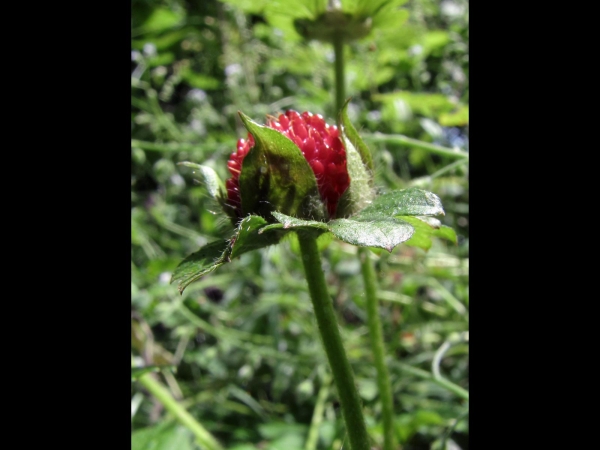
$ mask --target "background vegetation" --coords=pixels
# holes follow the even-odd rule
[[[229,236],[232,229],[190,170],[175,164],[186,160],[212,166],[224,181],[228,176],[226,161],[245,131],[236,113],[239,109],[256,121],[289,108],[323,114],[331,124],[335,121],[331,45],[301,39],[277,1],[241,0],[133,0],[132,9],[131,91],[132,95],[131,220],[132,357],[135,365],[165,365],[156,378],[228,449],[341,449],[346,435],[319,338],[295,240],[257,252],[251,252],[188,287],[182,296],[168,280],[179,261],[209,241]],[[457,231],[458,245],[436,240],[427,252],[402,244],[391,253],[379,253],[377,268],[383,325],[395,403],[397,437],[403,449],[468,448],[468,280],[468,162],[411,145],[399,135],[468,152],[468,2],[460,0],[414,0],[405,2],[400,14],[365,38],[348,46],[346,53],[347,94],[353,97],[348,114],[374,154],[379,191],[418,186],[440,195],[446,214],[441,221]],[[326,274],[364,405],[368,428],[375,445],[381,443],[380,407],[366,326],[362,282],[355,248],[334,240],[323,249]],[[191,431],[180,424],[136,381],[132,385],[132,447],[136,449],[200,449]]]

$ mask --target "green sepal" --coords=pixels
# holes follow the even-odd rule
[[[193,173],[199,172],[203,182],[206,187],[209,195],[214,199],[224,198],[225,187],[222,181],[216,172],[210,167],[186,161],[183,161],[176,164],[193,169]]]
[[[273,223],[272,211],[278,211],[287,215],[304,217],[316,220],[324,220],[327,216],[326,208],[320,197],[316,178],[311,168],[299,149],[292,141],[276,130],[258,124],[239,111],[240,116],[248,131],[253,135],[255,143],[243,160],[242,169],[239,180],[242,208],[243,214],[256,214]]]
[[[372,155],[370,150],[364,142],[351,122],[348,116],[347,111],[348,105],[351,99],[352,98],[348,98],[341,109],[339,121],[341,130],[345,140],[349,140],[360,154],[362,162],[369,170],[372,175],[374,170]],[[370,181],[372,182],[372,176]]]
[[[372,166],[372,160],[370,152],[352,125],[351,125],[346,112],[348,100],[342,109],[340,120],[340,136],[343,142],[346,154],[347,164],[347,168],[350,179],[350,184],[339,200],[336,213],[337,217],[349,217],[371,204],[374,196]]]
[[[231,252],[227,255],[228,261],[250,251],[266,247],[272,245],[277,244],[284,234],[279,230],[270,230],[266,232],[261,232],[261,229],[265,227],[268,223],[265,219],[259,216],[248,216],[239,223],[236,235],[230,240]]]
[[[327,223],[300,219],[296,218],[277,212],[272,212],[272,214],[279,223],[267,225],[260,230],[259,235],[266,231],[277,230],[283,233],[286,233],[290,231],[298,231],[310,233],[315,237],[317,237],[329,231]]]
[[[306,19],[302,18],[294,20],[293,24],[296,31],[307,40],[313,39],[330,43],[336,35],[340,35],[345,42],[351,42],[365,37],[372,31],[372,19],[368,17],[353,16],[353,15],[337,9],[328,10],[314,19]]]
[[[178,281],[178,288],[181,294],[188,285],[233,259],[247,252],[269,246],[277,243],[285,233],[280,230],[269,230],[259,234],[259,230],[267,225],[267,221],[259,216],[248,216],[239,222],[235,233],[230,240],[218,241],[207,244],[198,251],[185,258],[175,269],[171,278],[171,283]]]
[[[237,218],[234,210],[227,203],[228,198],[226,192],[225,186],[224,184],[216,172],[210,167],[186,161],[176,163],[179,165],[193,169],[193,174],[199,173],[202,181],[208,192],[211,197],[218,202],[222,210],[234,220]]]

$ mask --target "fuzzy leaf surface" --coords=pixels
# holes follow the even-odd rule
[[[223,256],[228,247],[228,241],[218,241],[207,244],[198,251],[188,256],[177,266],[172,275],[171,279],[171,283],[177,281],[180,293],[183,293],[183,291],[189,284],[219,267],[224,263]]]
[[[397,245],[410,239],[414,232],[414,228],[408,223],[392,217],[378,219],[374,218],[360,219],[337,219],[329,222],[328,225],[331,232],[342,241],[355,245],[382,248],[390,252]]]
[[[337,217],[349,217],[362,209],[371,203],[374,194],[372,188],[372,175],[370,170],[367,165],[363,162],[363,156],[355,146],[351,138],[347,136],[345,127],[342,127],[340,135],[345,147],[347,163],[347,168],[350,179],[350,185],[341,197],[338,204]]]
[[[444,211],[440,200],[438,196],[430,192],[416,188],[411,188],[407,189],[394,191],[376,197],[371,204],[359,212],[353,219],[356,220],[361,220],[369,218],[377,218],[381,219],[386,217],[403,216],[415,216],[444,215]]]

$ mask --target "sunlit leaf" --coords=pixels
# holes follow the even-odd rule
[[[165,7],[160,7],[155,9],[152,13],[146,20],[141,28],[144,32],[156,32],[171,29],[182,21],[184,17],[183,15],[183,11],[176,10]]]
[[[371,205],[365,208],[356,216],[352,219],[359,220],[365,218],[380,218],[404,215],[408,216],[423,215],[443,215],[444,211],[440,200],[438,196],[430,192],[416,188],[409,188],[409,189],[393,191],[379,196],[374,199]]]
[[[406,222],[391,217],[380,219],[360,220],[340,219],[334,220],[328,223],[329,229],[336,237],[349,244],[363,246],[382,248],[391,251],[397,245],[409,239],[412,235],[414,231],[413,227]]]
[[[440,114],[439,121],[442,126],[450,127],[455,126],[463,126],[468,125],[469,121],[469,106],[463,105],[453,112]]]
[[[415,232],[405,244],[410,246],[422,248],[424,250],[428,250],[432,244],[432,238],[435,237],[448,240],[456,244],[457,242],[456,232],[451,228],[444,225],[431,223],[431,218],[424,218],[412,216],[398,216],[398,218],[411,224],[414,228]]]

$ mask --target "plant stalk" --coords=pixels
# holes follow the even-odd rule
[[[371,346],[377,373],[377,381],[382,408],[382,417],[384,436],[383,450],[394,450],[393,407],[393,399],[389,374],[385,362],[385,354],[381,322],[380,323],[377,296],[377,286],[374,268],[371,261],[368,257],[368,250],[359,247],[358,252],[365,290]],[[336,114],[339,114],[345,101],[344,46],[343,40],[340,35],[335,35],[333,42],[335,57],[335,82]]]
[[[362,137],[364,140],[373,142],[394,143],[425,150],[431,153],[456,159],[469,159],[469,153],[463,150],[454,149],[433,144],[415,139],[399,134],[389,134],[375,133],[373,134],[363,134]]]
[[[344,54],[344,42],[341,34],[335,34],[333,41],[335,61],[334,63],[335,79],[335,117],[338,117],[345,101],[345,77]]]
[[[377,381],[382,409],[382,417],[384,437],[383,450],[394,450],[393,405],[393,397],[389,372],[385,363],[385,353],[382,326],[380,321],[377,294],[376,274],[372,263],[369,258],[368,250],[364,248],[359,248],[358,251],[365,291],[365,296],[367,311],[367,317],[372,351],[377,373]]]
[[[333,306],[325,280],[320,256],[315,237],[307,234],[297,233],[305,272],[311,298],[321,337],[331,369],[340,400],[344,420],[351,450],[370,450],[370,444],[363,416],[361,402],[354,381],[354,375],[343,347]]]
[[[185,409],[173,398],[169,392],[163,385],[153,378],[152,374],[146,373],[137,379],[156,399],[160,401],[167,411],[174,415],[179,422],[193,432],[199,444],[208,450],[224,450],[215,438]]]

